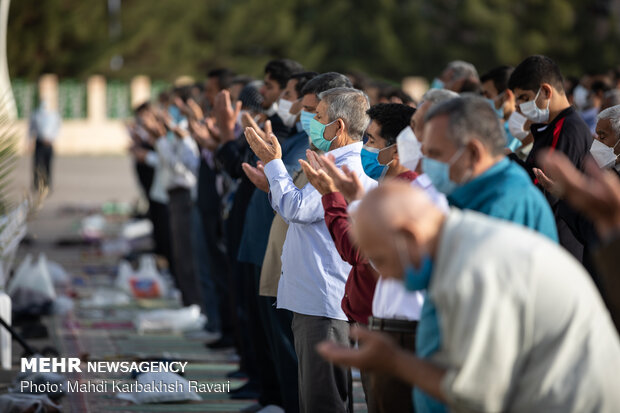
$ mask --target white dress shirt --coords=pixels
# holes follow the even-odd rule
[[[196,197],[196,191],[197,177],[200,160],[200,154],[196,143],[189,135],[181,138],[167,136],[157,140],[155,147],[159,156],[160,167],[165,170],[166,181],[164,183],[165,188],[169,190],[178,187],[189,189],[192,194],[192,199]]]
[[[268,163],[264,169],[270,185],[270,203],[289,225],[282,253],[282,274],[278,285],[277,306],[300,314],[325,317],[342,320],[348,320],[341,308],[341,301],[344,295],[344,288],[351,266],[342,260],[331,237],[324,220],[324,211],[320,194],[310,183],[299,189],[295,186],[283,163],[279,158]],[[336,165],[340,167],[345,165],[357,174],[365,188],[375,187],[377,183],[363,172],[360,155],[363,142],[357,142],[328,152],[334,156]]]
[[[419,320],[424,300],[424,291],[419,291],[411,292],[406,289],[403,282],[399,280],[387,279],[380,277],[377,283],[374,294],[372,308],[373,316],[379,318],[390,319]],[[423,189],[435,205],[445,212],[449,211],[448,203],[444,194],[436,190],[432,183],[427,175],[421,174],[410,184],[414,187]]]

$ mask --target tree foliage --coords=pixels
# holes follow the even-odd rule
[[[13,77],[34,78],[47,71],[61,76],[82,77],[95,73],[123,79],[139,74],[146,74],[157,79],[170,80],[185,73],[201,78],[210,67],[227,66],[240,72],[259,76],[265,62],[274,57],[290,57],[317,71],[334,70],[356,70],[387,79],[398,80],[403,76],[414,74],[432,77],[451,59],[469,60],[483,71],[500,64],[516,64],[526,56],[538,53],[546,54],[557,60],[566,75],[609,70],[620,62],[620,40],[619,19],[612,11],[610,0],[524,0],[517,2],[506,0],[363,0],[349,1],[319,0],[150,0],[122,0],[120,17],[121,33],[116,36],[110,28],[116,17],[110,14],[106,0],[21,0],[12,2],[9,20],[8,39],[9,69]],[[113,56],[123,56],[123,66],[117,70],[111,70],[110,61]]]

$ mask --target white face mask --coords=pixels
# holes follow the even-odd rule
[[[517,139],[521,141],[528,135],[528,131],[524,130],[525,123],[527,122],[527,118],[515,110],[511,115],[508,120],[508,128],[511,134]]]
[[[289,113],[293,103],[290,101],[283,99],[279,99],[277,113],[280,118],[284,124],[284,125],[288,127],[292,127],[296,122],[297,114]]]
[[[591,147],[590,152],[592,156],[595,160],[598,165],[601,169],[609,169],[614,167],[616,162],[617,156],[614,152],[615,148],[620,142],[620,139],[613,148],[608,146],[596,139],[594,139]]]
[[[549,110],[550,100],[548,100],[547,107],[544,109],[539,108],[536,103],[536,101],[542,89],[540,87],[538,91],[533,100],[520,104],[520,109],[523,115],[527,117],[531,121],[534,123],[546,123],[549,119]]]
[[[397,137],[396,141],[398,150],[400,164],[402,165],[411,171],[415,171],[420,160],[422,158],[421,145],[410,126],[408,126],[402,130]]]

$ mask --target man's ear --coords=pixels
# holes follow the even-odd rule
[[[482,157],[482,154],[485,150],[484,145],[479,140],[474,138],[475,139],[471,139],[467,144],[466,147],[469,151],[471,153],[472,161],[474,164],[479,163]]]
[[[406,253],[408,258],[411,262],[418,263],[419,253],[419,241],[417,233],[415,226],[412,221],[406,221],[408,222],[403,222],[399,229],[396,230],[396,236],[405,244],[402,246],[406,248]]]
[[[554,91],[552,86],[548,83],[542,83],[541,86],[542,93],[544,94],[545,99],[551,99]]]
[[[515,100],[515,96],[512,90],[508,89],[507,89],[504,91],[505,95],[505,101],[512,102],[516,101]]]
[[[345,125],[343,120],[339,118],[337,121],[338,129],[336,130],[336,134],[338,134],[338,136],[341,136],[342,132],[343,134],[345,130]],[[338,133],[339,132],[341,133]]]

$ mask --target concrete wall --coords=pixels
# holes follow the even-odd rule
[[[108,120],[97,122],[86,120],[63,120],[59,136],[55,145],[55,153],[59,155],[91,155],[114,154],[121,154],[125,152],[129,145],[129,137],[122,121]],[[16,123],[18,133],[22,138],[20,142],[20,153],[26,153],[28,149],[28,120],[18,120]]]
[[[126,152],[130,142],[123,120],[106,118],[106,79],[102,76],[95,75],[90,77],[87,81],[87,117],[83,119],[64,119],[55,146],[56,155],[89,155],[122,154]],[[46,100],[52,108],[58,109],[58,79],[56,75],[46,74],[39,79],[38,85],[39,97]],[[130,83],[131,104],[133,108],[151,97],[151,80],[145,76],[136,76]],[[418,101],[429,86],[425,79],[417,77],[406,77],[402,83],[403,89]],[[26,153],[29,147],[28,133],[28,119],[17,120],[17,129],[21,137],[20,153]]]
[[[108,119],[106,115],[106,79],[102,76],[91,76],[87,82],[87,117],[83,119],[63,119],[59,136],[55,144],[55,150],[57,155],[87,155],[120,154],[125,153],[130,143],[129,137],[122,119]],[[54,75],[46,74],[39,79],[38,88],[40,99],[48,101],[51,108],[58,109],[58,78]],[[138,76],[131,81],[131,101],[134,106],[150,98],[150,78],[143,76]],[[21,119],[16,121],[16,129],[20,137],[20,153],[27,153],[29,149],[28,126],[28,119]]]

